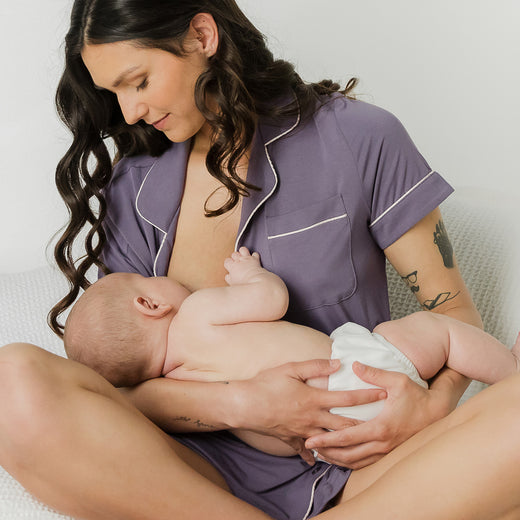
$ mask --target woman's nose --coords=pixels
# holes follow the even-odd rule
[[[132,125],[138,122],[139,120],[144,118],[148,112],[148,108],[146,104],[141,101],[136,100],[133,96],[119,96],[118,99],[121,109],[124,118],[127,124]]]

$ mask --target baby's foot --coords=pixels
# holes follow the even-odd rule
[[[236,252],[232,253],[231,257],[227,258],[224,262],[224,266],[229,274],[225,276],[225,281],[230,285],[237,285],[251,283],[258,275],[267,272],[260,266],[260,258],[259,253],[253,252],[252,255],[246,247],[242,247]]]

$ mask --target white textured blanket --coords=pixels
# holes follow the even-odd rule
[[[506,344],[512,344],[520,327],[520,311],[516,297],[520,292],[519,253],[520,234],[513,211],[488,194],[467,192],[450,198],[443,206],[444,220],[456,252],[459,266],[483,318],[486,330]],[[46,315],[51,306],[65,294],[66,286],[60,274],[48,266],[33,271],[10,275],[0,275],[0,346],[10,342],[21,341],[34,343],[60,355],[64,354],[62,342],[52,334],[46,323]],[[0,520],[56,520],[69,518],[53,512],[32,498],[19,484],[0,468]],[[389,288],[392,316],[396,318],[419,309],[415,299],[393,271],[389,269]],[[481,387],[473,385],[466,397]]]
[[[66,285],[62,275],[57,271],[49,267],[43,267],[38,269],[17,274],[0,275],[0,346],[12,342],[27,342],[36,344],[56,354],[64,355],[63,344],[51,331],[46,324],[46,314],[50,309],[66,292]],[[0,520],[56,520],[69,518],[53,511],[33,498],[28,492],[0,467]]]

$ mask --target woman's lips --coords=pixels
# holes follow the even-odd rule
[[[168,114],[159,120],[153,123],[153,126],[158,130],[163,130],[165,127],[170,114]]]

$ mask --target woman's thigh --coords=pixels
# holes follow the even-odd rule
[[[390,470],[398,463],[421,448],[438,439],[454,428],[465,424],[477,417],[481,419],[479,424],[487,424],[496,429],[497,435],[507,435],[511,428],[509,422],[517,415],[513,412],[520,405],[520,375],[515,375],[494,385],[479,393],[454,410],[451,414],[422,430],[374,464],[353,472],[337,503],[345,502],[367,489],[373,483]],[[445,449],[450,450],[448,442]],[[508,415],[507,410],[512,412]]]
[[[0,463],[9,471],[24,480],[24,468],[29,457],[38,459],[39,447],[50,446],[42,440],[50,437],[59,438],[59,431],[63,433],[61,441],[62,447],[68,431],[77,434],[79,422],[87,431],[82,432],[93,437],[102,430],[101,425],[95,423],[102,421],[107,428],[119,433],[119,441],[130,431],[142,430],[144,439],[149,438],[151,442],[164,441],[183,462],[220,487],[227,490],[227,486],[219,472],[200,456],[176,441],[153,424],[142,414],[114,387],[90,368],[70,360],[57,356],[31,344],[19,343],[0,348],[0,445]],[[56,442],[56,453],[62,448]],[[135,446],[137,452],[143,446]]]

